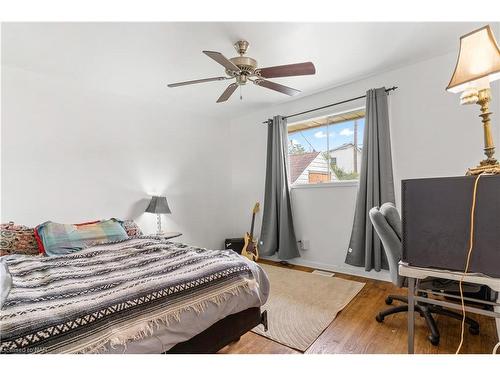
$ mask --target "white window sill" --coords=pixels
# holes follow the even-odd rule
[[[359,185],[359,181],[355,180],[351,180],[353,181],[345,181],[331,182],[312,184],[299,184],[293,185],[292,184],[291,189],[301,189],[322,188],[328,188],[349,187],[358,187]]]

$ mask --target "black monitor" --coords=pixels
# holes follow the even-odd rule
[[[438,268],[459,271],[464,271],[467,254],[469,249],[471,209],[474,185],[476,176],[433,178],[403,180],[402,183],[403,261],[412,266]],[[476,272],[495,277],[500,277],[500,176],[483,175],[478,182],[474,223],[474,243],[468,272]]]

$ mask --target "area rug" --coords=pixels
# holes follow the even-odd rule
[[[267,274],[270,280],[270,297],[262,309],[268,311],[269,330],[265,332],[260,324],[251,331],[292,348],[304,351],[314,342],[335,318],[338,313],[355,297],[365,284],[336,277],[327,277],[306,272],[293,270],[264,264],[260,264]]]

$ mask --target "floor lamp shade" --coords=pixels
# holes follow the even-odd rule
[[[170,214],[171,212],[166,197],[162,196],[153,196],[148,206],[145,211],[145,212],[149,213],[160,214]]]

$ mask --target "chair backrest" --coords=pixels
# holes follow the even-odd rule
[[[391,279],[392,282],[399,287],[403,285],[404,278],[399,276],[398,269],[398,264],[402,256],[402,250],[401,237],[402,229],[400,216],[394,204],[390,203],[385,203],[380,207],[374,207],[369,212],[369,216],[374,228],[382,243],[388,262]]]

